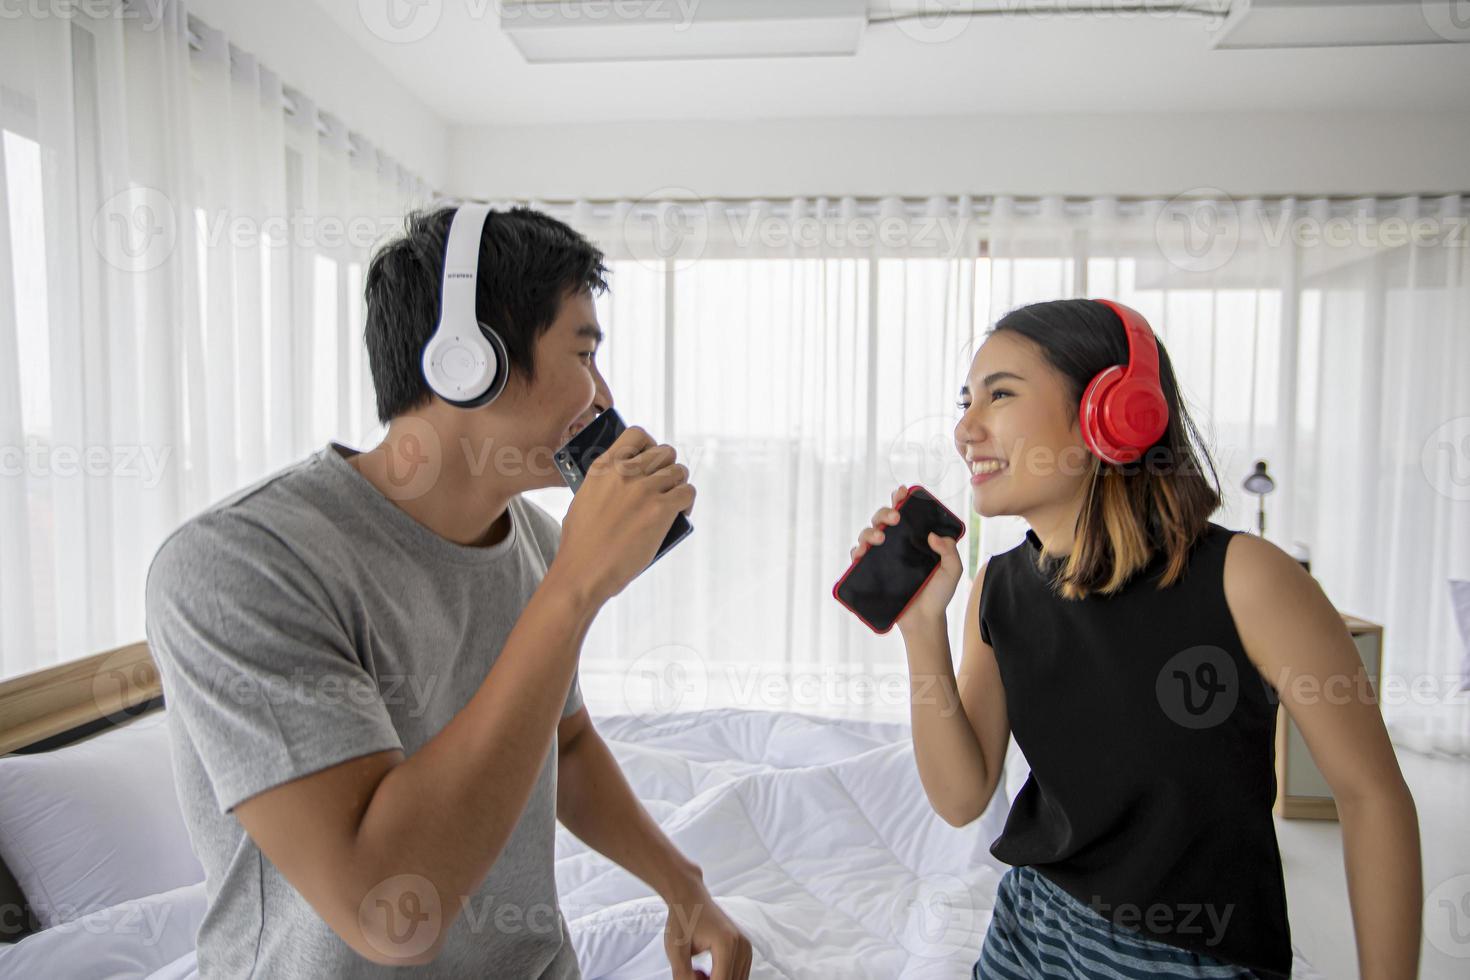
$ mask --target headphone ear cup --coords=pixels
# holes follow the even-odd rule
[[[1105,369],[1097,374],[1089,384],[1080,401],[1079,420],[1081,432],[1085,443],[1091,451],[1105,462],[1116,463],[1127,462],[1122,457],[1122,451],[1108,435],[1103,422],[1103,412],[1106,401],[1122,375],[1122,367],[1116,365]]]
[[[1146,379],[1136,378],[1122,382],[1108,393],[1104,423],[1116,442],[1133,447],[1139,452],[1153,445],[1166,431],[1169,412],[1166,401],[1157,385]]]
[[[480,322],[480,330],[488,345],[487,369],[492,375],[489,385],[483,393],[474,399],[454,403],[463,408],[473,408],[483,406],[492,402],[502,393],[508,380],[509,357],[505,342],[492,327]]]

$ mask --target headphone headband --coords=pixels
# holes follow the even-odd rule
[[[1126,305],[1105,299],[1093,300],[1108,307],[1119,317],[1124,326],[1128,352],[1128,365],[1125,376],[1144,372],[1157,380],[1159,373],[1157,342],[1152,330],[1141,314]]]
[[[441,291],[440,331],[448,323],[477,322],[475,310],[475,297],[479,250],[485,222],[491,209],[489,205],[467,204],[459,207],[453,217],[447,241]]]

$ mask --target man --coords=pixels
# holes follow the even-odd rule
[[[751,945],[706,891],[698,866],[678,852],[635,798],[583,706],[576,668],[581,644],[597,611],[648,564],[677,512],[690,513],[696,494],[673,450],[632,427],[593,465],[562,526],[519,494],[560,483],[551,452],[613,401],[594,359],[601,338],[592,297],[606,288],[602,253],[566,225],[531,210],[490,213],[481,233],[474,309],[503,338],[511,369],[504,388],[491,403],[470,410],[445,403],[425,385],[420,356],[438,321],[446,242],[453,209],[411,215],[405,235],[374,255],[366,279],[368,353],[385,439],[360,454],[336,443],[216,505],[175,532],[154,558],[147,585],[147,631],[167,697],[178,787],[192,841],[206,871],[209,908],[199,930],[198,957],[202,977],[481,977],[562,979],[580,976],[555,893],[554,820],[653,887],[668,905],[665,945],[675,978],[692,978],[691,955],[709,949],[715,980],[748,976]]]

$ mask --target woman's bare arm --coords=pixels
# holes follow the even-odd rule
[[[1250,534],[1236,534],[1228,547],[1224,574],[1226,598],[1247,654],[1276,690],[1332,790],[1339,812],[1360,972],[1362,980],[1401,980],[1417,976],[1421,932],[1422,886],[1420,843],[1415,805],[1402,776],[1370,682],[1343,621],[1314,578],[1278,546]]]

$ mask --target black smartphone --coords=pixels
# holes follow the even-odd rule
[[[579,490],[592,463],[609,449],[619,436],[627,427],[614,408],[609,408],[597,416],[554,454],[554,461],[563,478],[574,494]],[[676,544],[692,532],[692,525],[684,514],[678,513],[669,531],[649,565],[649,567]]]
[[[887,633],[939,567],[939,555],[929,546],[927,537],[930,532],[958,540],[964,536],[965,524],[925,488],[911,485],[896,506],[901,517],[896,525],[884,526],[884,540],[869,549],[853,562],[833,588],[834,597],[878,634]]]

